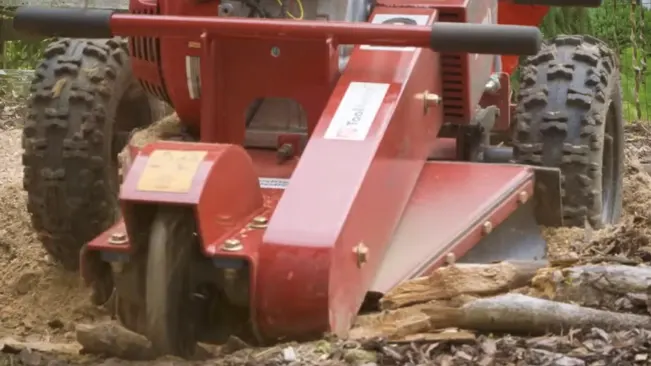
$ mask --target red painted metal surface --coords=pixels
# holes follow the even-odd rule
[[[440,94],[438,55],[427,50],[417,50],[412,52],[377,51],[373,52],[354,52],[334,91],[283,195],[271,218],[259,251],[258,276],[254,302],[255,318],[261,332],[269,337],[301,337],[329,330],[341,335],[347,332],[379,264],[384,250],[398,222],[427,156],[431,150],[442,121],[440,108],[434,108],[425,116],[421,102],[413,96],[426,90]],[[344,141],[324,138],[324,132],[330,123],[349,84],[356,81],[390,84],[388,92],[366,139],[362,141]],[[372,253],[367,263],[358,268],[353,248],[363,242]],[[400,9],[410,14],[428,14],[433,21],[436,13],[432,9]],[[381,9],[387,13],[396,11]]]
[[[263,209],[263,199],[257,175],[250,157],[242,147],[233,145],[161,141],[145,146],[134,160],[121,188],[120,199],[123,205],[148,204],[154,203],[163,204],[181,204],[194,206],[197,214],[204,251],[207,255],[212,255],[216,251],[213,243],[221,243],[232,236],[234,231],[240,231],[242,221],[249,221]],[[146,165],[149,156],[154,150],[206,151],[207,154],[194,176],[192,185],[187,193],[156,192],[139,190],[137,186]],[[127,225],[128,234],[133,235],[132,228]]]
[[[87,244],[89,250],[97,250],[110,252],[123,253],[129,253],[131,250],[131,246],[128,237],[128,235],[124,242],[119,245],[112,244],[110,239],[113,234],[127,234],[127,230],[123,219],[121,219],[110,228],[102,233]],[[82,269],[82,275],[84,272]]]
[[[542,21],[549,11],[549,7],[545,6],[527,5],[520,5],[514,4],[509,1],[499,1],[498,8],[498,20],[499,24],[508,24],[519,25],[538,26]],[[502,71],[508,74],[512,74],[517,69],[519,62],[519,56],[505,55],[501,57],[502,59]]]
[[[446,122],[461,124],[467,124],[475,114],[475,107],[479,102],[484,92],[485,85],[494,69],[495,55],[466,54],[441,54],[443,86],[443,101],[445,118]],[[378,0],[377,5],[389,8],[419,7],[436,9],[440,12],[439,20],[448,22],[498,24],[497,13],[498,0]]]
[[[123,28],[115,30],[132,37],[130,44],[133,68],[146,90],[172,103],[185,123],[197,125],[200,119],[200,100],[190,98],[186,78],[186,56],[199,57],[202,52],[199,48],[201,31],[210,29],[192,22],[182,27],[185,31],[161,22],[143,29],[140,22],[152,22],[143,18],[126,19],[119,14],[114,24]],[[439,9],[440,21],[477,23],[486,22],[503,24],[538,25],[549,10],[547,6],[513,5],[510,1],[452,0],[380,0],[375,6],[391,8],[397,12],[410,7]],[[494,57],[488,55],[442,54],[444,87],[443,96],[446,121],[456,123],[468,123],[474,113],[474,108],[483,92],[483,87],[493,67]],[[261,42],[251,42],[243,36],[254,32],[259,28],[254,24],[238,26],[231,24],[225,28],[220,24],[220,39],[228,31],[228,38],[239,37],[237,41],[223,46],[225,51],[220,54],[223,64],[234,65],[231,60],[250,60],[254,56],[269,63],[268,44]],[[204,16],[218,13],[219,2],[198,2],[163,0],[157,2],[149,0],[131,0],[130,11],[134,14],[161,14],[173,16]],[[327,56],[313,50],[301,54],[302,60],[290,62],[294,72],[305,68],[312,73],[321,73],[321,67],[305,67],[305,65],[320,65],[325,58],[336,64],[337,53],[327,50]],[[305,47],[296,43],[296,37],[302,38],[311,32],[314,37],[322,34],[314,28],[307,32],[285,34],[280,38],[258,33],[253,35],[259,40],[263,38],[275,38],[273,45],[284,50]],[[258,95],[269,86],[279,86],[268,74],[263,78],[237,74],[240,80],[251,80],[248,86],[265,84],[255,88]],[[503,72],[510,74],[517,67],[518,56],[502,56]],[[283,80],[282,85],[304,84],[299,76]],[[332,34],[332,42],[346,43],[341,35]],[[422,45],[427,45],[428,34],[418,36]],[[318,112],[310,114],[311,123],[316,123]],[[256,52],[251,45],[257,45],[262,52]],[[265,22],[271,28],[280,24]],[[366,37],[363,33],[356,30],[354,34]],[[403,37],[405,43],[414,34]],[[387,30],[397,35],[395,27]],[[238,120],[242,120],[241,114],[234,113]],[[215,36],[216,32],[213,28],[208,32]],[[287,30],[286,25],[276,29]],[[299,22],[307,27],[310,23]],[[155,34],[151,32],[152,28],[157,29]],[[323,36],[324,42],[331,39]],[[168,36],[159,40],[160,35]],[[399,32],[410,33],[404,29]],[[261,61],[256,67],[264,65]],[[263,67],[260,73],[268,68]]]
[[[397,27],[393,25],[307,21],[267,20],[263,22],[252,20],[205,17],[166,16],[153,18],[147,16],[115,14],[112,19],[112,29],[116,35],[166,37],[161,40],[163,71],[172,102],[184,123],[197,125],[201,119],[201,137],[204,142],[242,143],[245,129],[244,116],[249,104],[261,96],[272,97],[280,96],[293,99],[300,103],[308,116],[309,131],[312,131],[323,110],[338,76],[338,55],[335,51],[337,43],[429,47],[430,28],[417,26]],[[201,87],[201,94],[210,95],[211,102],[199,104],[189,99],[185,63],[185,56],[202,57],[201,73],[204,79],[212,81]],[[279,58],[272,56],[271,51],[275,47],[281,51]],[[178,49],[185,49],[187,53],[181,53]],[[430,15],[434,10],[424,10]]]
[[[245,258],[252,264],[251,312],[256,329],[266,338],[300,338],[328,331],[344,336],[377,272],[428,156],[434,149],[443,118],[442,107],[432,107],[424,114],[423,101],[414,96],[425,91],[442,95],[440,55],[424,48],[408,52],[354,50],[345,72],[338,74],[336,44],[342,43],[427,47],[430,35],[428,28],[407,26],[275,21],[258,22],[204,17],[152,17],[116,14],[112,19],[114,34],[143,37],[161,37],[161,66],[167,91],[183,122],[200,126],[202,142],[242,144],[245,135],[244,112],[250,102],[259,97],[288,97],[296,99],[307,113],[311,137],[299,161],[278,165],[272,152],[245,151],[233,145],[219,144],[160,142],[145,147],[132,161],[120,194],[130,237],[144,228],[129,226],[129,206],[159,204],[193,205],[196,210],[204,253],[208,256]],[[199,150],[208,151],[188,193],[143,192],[135,188],[150,154],[157,149]],[[346,92],[352,82],[387,84],[388,90],[365,138],[360,141],[346,141],[324,137]],[[377,6],[375,13],[427,14],[430,24],[438,18],[436,7],[470,7],[467,15],[472,22],[483,22],[490,4],[475,0],[419,1],[427,6],[411,6],[417,2],[406,0],[399,6]],[[201,56],[202,101],[189,99],[184,70],[186,55]],[[260,189],[257,177],[284,178],[292,177],[286,189]],[[492,63],[486,55],[466,62],[476,69],[471,77],[488,76]],[[164,14],[188,11],[189,2],[162,1],[157,10]],[[232,238],[240,239],[245,249],[236,253],[221,251],[223,241]],[[115,251],[107,242],[109,231],[90,244],[89,249]],[[371,252],[367,262],[359,263],[353,249],[363,243]],[[253,216],[271,217],[265,230],[250,227]],[[478,101],[475,84],[461,91],[466,102]],[[459,84],[463,88],[470,74],[459,74]],[[281,51],[278,58],[269,52],[276,46]],[[483,182],[472,181],[474,189]],[[164,80],[151,78],[153,84]],[[458,177],[449,182],[459,184]],[[129,244],[120,249],[128,252]]]
[[[425,48],[429,47],[431,29],[420,26],[403,25],[398,27],[390,24],[380,24],[337,22],[327,22],[315,20],[290,21],[283,19],[266,19],[262,21],[254,19],[243,19],[203,16],[159,16],[155,17],[116,13],[111,18],[111,29],[114,35],[135,36],[142,36],[191,37],[196,39],[203,33],[219,36],[238,37],[243,37],[311,39],[325,39],[333,38],[337,40],[339,44],[365,44],[383,46],[412,46]],[[423,9],[430,13],[435,9]],[[395,14],[395,9],[390,9],[391,13]]]
[[[526,192],[529,198],[533,193],[533,172],[530,168],[522,166],[485,164],[460,162],[429,162],[423,169],[398,228],[371,287],[371,291],[384,293],[403,281],[430,272],[442,264],[447,253],[454,253],[458,259],[482,239],[482,224],[488,220],[495,227],[502,222],[522,204],[518,200],[519,192]]]

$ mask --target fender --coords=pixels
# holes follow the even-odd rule
[[[549,6],[533,5],[522,5],[504,1],[498,1],[498,24],[509,25],[516,25],[539,26],[549,11]],[[501,55],[502,72],[509,74],[512,74],[518,66],[519,62],[519,56],[509,55]]]
[[[99,250],[105,252],[133,252],[133,240],[142,234],[143,228],[148,227],[147,222],[151,218],[152,206],[161,205],[185,205],[194,206],[202,243],[202,249],[206,255],[213,256],[215,251],[211,244],[222,242],[241,227],[236,224],[254,216],[263,209],[263,199],[258,180],[251,158],[241,146],[226,144],[214,144],[183,142],[161,141],[149,144],[139,151],[131,163],[122,185],[119,197],[124,215],[124,222],[120,222],[88,244],[88,250]],[[115,242],[116,238],[121,239],[120,244]]]

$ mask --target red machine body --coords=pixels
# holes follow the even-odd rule
[[[82,272],[89,283],[97,284],[93,255],[113,264],[137,260],[147,247],[152,208],[163,205],[193,207],[201,252],[216,268],[240,271],[246,276],[234,288],[244,293],[254,333],[263,340],[307,338],[329,332],[345,336],[368,293],[384,293],[401,281],[425,274],[443,264],[450,255],[501,259],[514,253],[508,235],[537,227],[533,216],[534,170],[527,166],[464,163],[464,140],[440,137],[444,125],[474,125],[477,105],[497,105],[500,115],[499,130],[509,129],[508,74],[500,74],[501,88],[489,96],[486,85],[496,66],[494,52],[470,53],[432,52],[436,22],[495,23],[498,1],[466,0],[378,0],[367,23],[211,18],[220,2],[132,1],[130,14],[110,14],[111,34],[130,37],[133,69],[146,90],[173,104],[182,122],[199,133],[200,142],[159,141],[133,152],[120,192],[123,220],[88,244],[82,254]],[[309,141],[302,143],[300,135],[289,131],[277,136],[277,147],[289,145],[295,154],[279,163],[276,151],[246,147],[246,113],[253,100],[257,98],[289,97],[301,105],[306,117]],[[356,45],[344,70],[338,67],[340,43]],[[386,19],[412,18],[418,25],[384,25]],[[540,42],[538,30],[534,31],[528,52],[535,53]],[[499,232],[506,222],[520,217],[524,219]],[[492,43],[508,48],[508,44],[496,35]],[[491,244],[480,253],[474,250],[479,243]],[[487,50],[481,41],[468,48]],[[476,34],[463,39],[471,44]],[[143,297],[138,289],[132,298]]]
[[[245,84],[248,95],[233,96],[232,99],[250,100],[262,96],[280,96],[300,100],[304,108],[309,109],[310,103],[304,99],[320,99],[299,92],[298,98],[290,90],[302,90],[297,84],[310,84],[312,88],[316,79],[322,85],[324,79],[335,78],[336,53],[325,50],[305,50],[295,57],[290,52],[272,64],[260,65],[257,60],[268,58],[268,47],[275,46],[291,52],[293,40],[272,39],[265,42],[258,39],[258,49],[225,43],[220,57],[229,67],[238,67],[247,72],[243,75],[229,70],[229,76],[240,84]],[[190,59],[198,59],[201,54],[200,38],[172,38],[132,37],[130,44],[133,68],[144,88],[160,98],[171,103],[185,123],[199,124],[201,103],[198,97],[188,93],[189,74],[198,75],[197,64]],[[445,121],[459,124],[468,123],[483,93],[485,81],[492,71],[494,58],[490,55],[452,54],[440,54],[441,63],[443,111]],[[472,23],[491,23],[538,26],[549,9],[545,6],[520,5],[505,1],[447,0],[432,2],[425,1],[385,0],[377,2],[376,6],[399,9],[418,5],[437,10],[437,20],[447,22]],[[187,16],[199,16],[218,13],[219,1],[201,2],[132,0],[129,11],[134,14],[157,14]],[[518,55],[502,55],[502,72],[511,74],[518,64]],[[322,110],[323,100],[320,106],[313,107],[319,112],[309,114],[312,125]],[[281,61],[285,68],[282,74],[268,74],[276,70]],[[257,75],[251,72],[251,65],[241,63],[244,59],[253,62]],[[329,61],[330,71],[325,67],[315,67]],[[238,92],[245,88],[229,89],[229,93]],[[311,77],[301,79],[301,73],[308,73]],[[508,125],[501,124],[501,128],[506,129]],[[228,38],[235,42],[240,42],[235,38]],[[243,119],[241,112],[236,118]],[[282,80],[274,80],[274,75]]]

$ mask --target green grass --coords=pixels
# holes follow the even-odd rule
[[[638,94],[642,115],[638,118],[635,107],[635,72],[632,65],[632,47],[622,50],[620,57],[620,65],[621,81],[623,93],[623,108],[624,118],[629,121],[649,118],[649,106],[651,103],[651,82],[647,76],[648,72],[643,75],[642,80]]]

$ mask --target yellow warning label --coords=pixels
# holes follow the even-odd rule
[[[194,177],[207,153],[206,151],[159,150],[155,150],[149,157],[138,183],[137,190],[142,191],[177,193],[188,193],[191,187]]]

